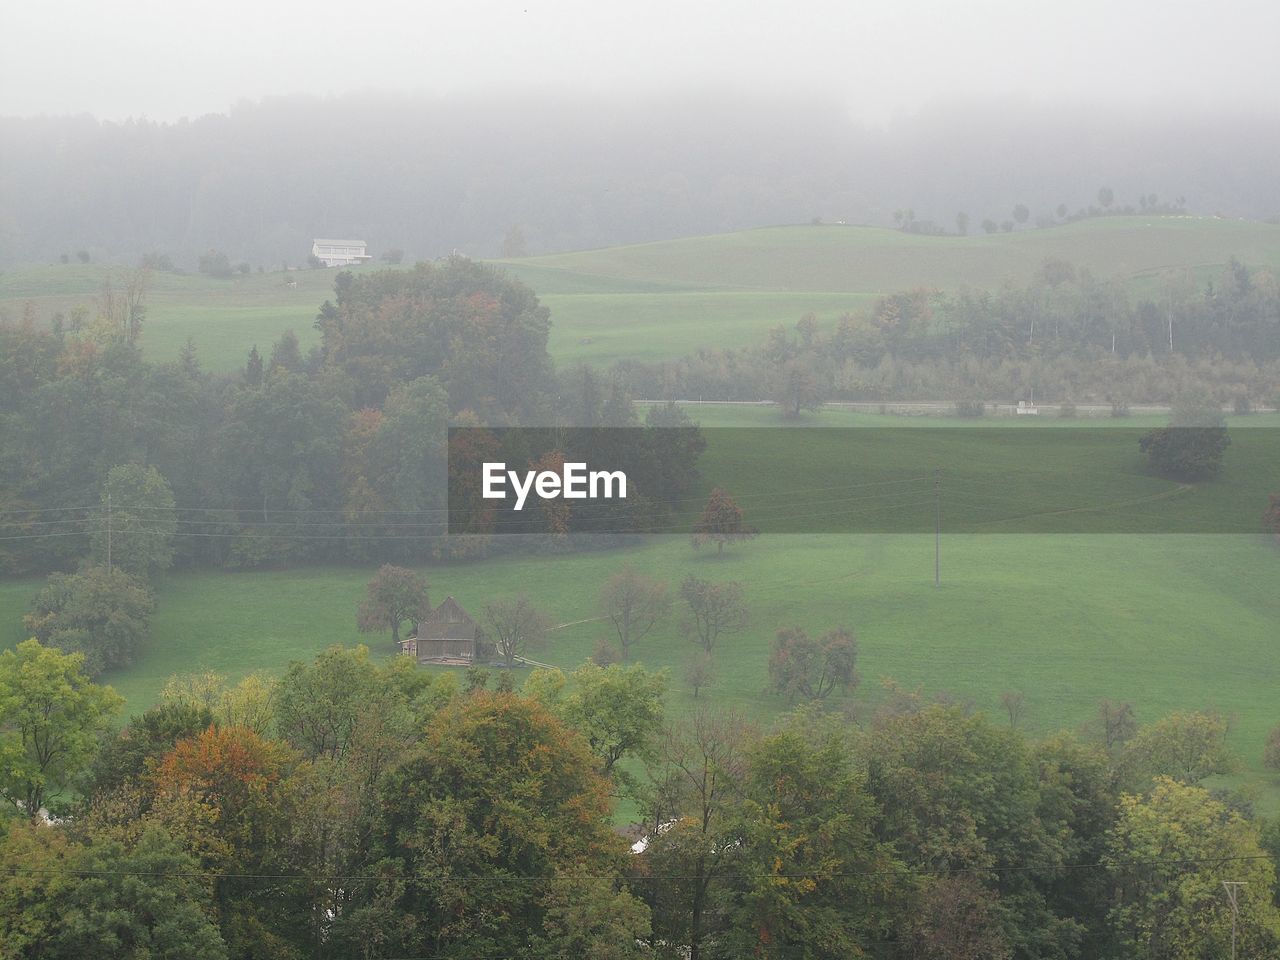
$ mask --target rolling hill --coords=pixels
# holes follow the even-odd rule
[[[839,225],[789,226],[496,262],[532,287],[552,312],[551,354],[560,362],[584,361],[603,365],[622,359],[655,360],[683,355],[701,348],[746,344],[758,340],[771,327],[810,313],[827,323],[883,294],[909,288],[991,287],[1030,279],[1048,259],[1066,261],[1105,277],[1119,277],[1147,287],[1171,270],[1202,273],[1234,257],[1251,265],[1280,269],[1280,226],[1215,218],[1126,216],[1082,221],[1052,228],[966,236],[921,236],[881,228]],[[207,369],[225,370],[239,367],[252,344],[264,350],[287,329],[293,329],[305,348],[318,341],[312,325],[318,305],[332,293],[333,270],[241,274],[229,279],[170,274],[153,275],[143,347],[155,358],[175,358],[190,337]],[[90,302],[112,269],[102,265],[59,264],[0,274],[0,313],[15,320],[29,309],[40,322]]]

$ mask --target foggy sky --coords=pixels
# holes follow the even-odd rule
[[[484,93],[634,95],[701,89],[722,93],[820,94],[843,103],[854,118],[877,123],[940,101],[1014,97],[1030,101],[1107,102],[1113,106],[1182,105],[1201,111],[1223,105],[1275,107],[1280,74],[1274,39],[1280,35],[1280,4],[1273,0],[1134,2],[1130,0],[899,0],[873,3],[830,0],[703,2],[696,0],[373,0],[284,0],[186,5],[159,1],[11,0],[0,13],[0,115],[90,113],[105,120],[140,116],[162,121],[226,111],[237,99],[296,93],[398,92],[444,96]]]

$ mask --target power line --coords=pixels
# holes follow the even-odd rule
[[[408,879],[400,874],[376,874],[238,873],[215,871],[171,871],[89,870],[66,867],[44,868],[13,864],[4,868],[13,876],[145,877],[149,878],[351,882],[373,882]],[[916,871],[928,876],[941,877],[974,874],[1003,874],[1089,870],[1113,870],[1195,866],[1264,861],[1278,862],[1280,855],[1261,854],[1212,857],[1163,858],[1055,864],[1017,864],[957,867],[952,869]],[[647,883],[652,882],[692,882],[708,878],[700,875],[670,874],[633,877],[617,874],[457,874],[427,878],[446,882],[514,883],[562,882],[566,881]],[[713,874],[711,878],[719,881],[856,879],[900,875],[903,869],[912,870],[911,864],[904,863],[899,866],[857,871],[744,872]]]

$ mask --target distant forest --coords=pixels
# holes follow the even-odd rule
[[[85,252],[95,260],[128,263],[152,253],[190,270],[208,249],[268,270],[304,264],[313,236],[352,236],[367,240],[374,257],[397,248],[413,259],[460,253],[481,257],[543,253],[819,219],[902,225],[904,216],[924,230],[958,230],[958,214],[976,234],[984,220],[1031,228],[1040,220],[1088,208],[1106,187],[1118,208],[1182,202],[1193,213],[1267,219],[1280,215],[1280,181],[1274,177],[1274,157],[1280,154],[1280,123],[1244,113],[1135,117],[1103,108],[940,107],[875,129],[853,122],[833,103],[784,101],[746,104],[708,96],[624,103],[523,101],[511,98],[432,100],[354,94],[336,99],[293,97],[238,104],[227,113],[171,123],[98,121],[90,117],[0,119],[0,269]]]

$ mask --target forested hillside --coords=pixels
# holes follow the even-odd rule
[[[227,113],[172,123],[45,117],[0,118],[0,267],[47,262],[83,251],[96,260],[130,264],[145,254],[163,255],[187,270],[210,248],[255,268],[304,263],[313,237],[355,236],[368,241],[375,256],[396,248],[416,257],[542,253],[822,219],[978,234],[985,223],[1022,229],[1091,208],[1184,207],[1193,213],[1265,219],[1280,215],[1280,194],[1271,163],[1280,149],[1274,124],[1248,115],[1151,112],[1143,117],[1097,107],[1038,110],[1007,104],[940,107],[877,128],[855,123],[833,101],[773,99],[745,103],[703,94],[682,98],[525,100],[519,97],[439,99],[353,95],[332,99],[297,97],[239,103]]]

